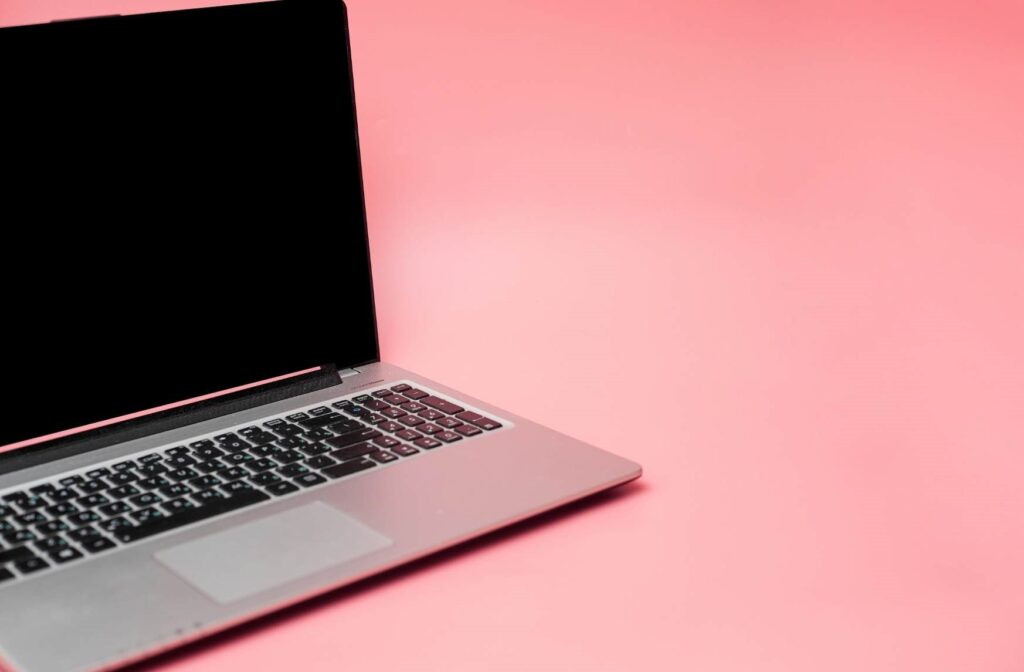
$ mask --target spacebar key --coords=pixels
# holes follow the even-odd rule
[[[114,532],[114,536],[123,543],[129,543],[143,539],[204,520],[270,499],[270,496],[256,490],[239,492],[232,496],[221,500],[214,500],[203,506],[185,510],[177,514],[153,520],[135,527],[122,529]]]

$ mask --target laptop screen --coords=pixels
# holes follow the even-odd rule
[[[285,0],[256,4],[97,19],[0,29],[0,134],[0,221],[2,225],[3,334],[0,350],[4,402],[0,447],[99,421],[327,365],[349,366],[377,359],[377,346],[343,4],[332,0]]]

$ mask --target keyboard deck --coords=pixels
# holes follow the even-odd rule
[[[248,507],[401,461],[406,458],[501,428],[502,424],[435,393],[400,383],[241,426],[210,436],[198,436],[186,445],[175,445],[76,470],[0,494],[0,588],[12,582],[57,567]]]

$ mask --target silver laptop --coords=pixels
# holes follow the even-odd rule
[[[39,672],[115,668],[638,477],[640,466],[379,359],[357,138],[345,8],[339,0],[285,0],[245,5],[23,26],[0,30],[0,62],[4,70],[2,205],[5,225],[3,379],[6,392],[0,442],[0,666]],[[424,294],[410,272],[405,289],[427,306],[442,304],[461,289]],[[463,252],[453,248],[430,264],[460,264]],[[491,358],[513,344],[494,343]]]

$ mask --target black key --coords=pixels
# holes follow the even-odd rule
[[[68,542],[60,536],[50,536],[35,543],[36,548],[40,551],[47,553],[49,553],[63,549],[68,547]]]
[[[151,462],[141,466],[136,470],[142,477],[151,477],[160,475],[166,473],[170,469],[162,462]]]
[[[133,482],[137,480],[136,475],[130,471],[123,471],[112,474],[107,480],[113,485],[118,486]]]
[[[41,558],[36,557],[32,557],[15,563],[15,567],[23,574],[30,574],[50,567],[49,563]]]
[[[303,430],[302,428],[296,425],[287,424],[287,425],[276,426],[271,429],[274,433],[282,437],[288,437],[302,434]]]
[[[293,463],[278,469],[278,473],[286,477],[292,478],[309,472],[309,469],[305,466],[301,464]]]
[[[369,454],[369,457],[379,463],[387,463],[396,461],[400,458],[386,451],[381,450],[373,453]]]
[[[54,520],[41,524],[36,527],[37,532],[43,535],[51,535],[66,531],[70,528],[64,521]]]
[[[68,487],[81,483],[86,479],[80,475],[74,475],[60,479],[59,483],[61,486]]]
[[[420,448],[427,449],[432,449],[442,445],[441,442],[429,437],[424,438],[415,440],[413,444]]]
[[[54,517],[59,517],[68,516],[79,511],[78,507],[71,503],[67,502],[63,502],[47,508],[47,513]]]
[[[197,477],[199,475],[196,471],[189,468],[183,468],[168,472],[167,476],[171,479],[178,482]]]
[[[150,453],[137,459],[140,465],[147,465],[156,462],[160,461],[162,459],[160,455],[155,453]]]
[[[115,472],[121,472],[130,470],[136,468],[136,464],[133,460],[128,460],[112,465],[111,469]]]
[[[136,527],[115,532],[115,536],[124,543],[129,543],[219,515],[270,499],[266,494],[255,490],[246,492],[241,492],[229,498],[224,498],[217,501],[212,501],[205,505],[182,511],[175,515],[149,521]]]
[[[194,450],[193,453],[198,459],[203,461],[212,460],[222,456],[226,453],[223,451],[211,445],[212,446],[206,446]]]
[[[330,424],[327,428],[336,434],[346,434],[350,432],[365,427],[361,423],[355,420],[345,420]]]
[[[66,534],[67,537],[76,542],[82,542],[95,537],[100,536],[100,533],[93,527],[87,525],[71,531]]]
[[[331,458],[325,455],[309,458],[305,463],[309,468],[320,469],[334,465],[336,462]]]
[[[364,403],[364,406],[372,411],[380,411],[391,408],[391,406],[383,401],[376,399],[372,399]]]
[[[371,393],[373,397],[378,398],[389,396],[391,395],[393,391],[397,392],[402,390],[395,390],[381,389]]]
[[[346,446],[365,441],[381,436],[381,432],[374,429],[367,428],[365,429],[357,430],[328,439],[325,442],[335,448],[342,448]]]
[[[454,442],[463,439],[460,435],[455,433],[451,431],[442,431],[444,432],[437,433],[434,437],[448,443]]]
[[[236,480],[220,486],[220,490],[229,495],[233,495],[243,491],[249,491],[253,489],[253,486],[243,481]]]
[[[90,479],[96,479],[108,476],[111,473],[109,469],[105,468],[99,468],[86,472],[86,477]]]
[[[274,460],[281,464],[289,464],[295,462],[301,461],[304,457],[302,453],[294,450],[286,450],[275,454],[272,456]]]
[[[245,437],[250,444],[257,445],[263,445],[275,441],[278,437],[274,434],[262,430],[256,433]]]
[[[315,417],[321,417],[329,414],[333,412],[329,408],[325,406],[321,406],[309,410],[308,412],[310,416]]]
[[[455,416],[464,421],[472,424],[484,430],[493,430],[502,427],[501,423],[489,418],[480,415],[471,411],[463,411]]]
[[[104,537],[97,537],[88,540],[82,543],[83,548],[88,552],[93,554],[114,548],[116,545],[108,539]]]
[[[70,547],[65,547],[50,554],[50,559],[59,564],[63,564],[83,557],[82,553],[75,549]]]
[[[305,440],[299,437],[289,437],[278,440],[276,443],[280,447],[288,449],[298,449],[308,444]]]
[[[240,467],[235,466],[217,473],[220,478],[226,481],[232,481],[247,477],[250,473]]]
[[[354,403],[350,400],[342,400],[332,404],[333,407],[337,409],[342,410],[347,407]]]
[[[211,489],[198,492],[191,495],[191,499],[200,506],[221,500],[225,498],[223,494],[216,490]]]
[[[417,402],[411,401],[400,404],[401,408],[409,413],[418,413],[422,411],[427,410],[425,406]]]
[[[48,494],[47,497],[50,501],[58,504],[75,498],[79,496],[77,491],[71,487],[63,487]]]
[[[301,449],[301,452],[309,456],[315,456],[322,455],[331,451],[332,448],[322,443],[318,443],[312,444]]]
[[[140,487],[146,490],[152,490],[165,487],[171,485],[171,481],[161,476],[155,476],[142,479],[136,484]]]
[[[429,409],[424,411],[419,412],[418,415],[426,420],[430,421],[434,421],[445,416],[441,413],[432,409]]]
[[[264,472],[250,478],[249,481],[254,484],[260,486],[268,486],[281,481],[281,477],[276,474]]]
[[[254,457],[246,452],[239,452],[227,456],[221,460],[228,466],[236,466],[243,465],[254,460]]]
[[[267,490],[276,496],[280,496],[298,491],[299,487],[287,481],[281,481],[267,487]]]
[[[99,511],[105,515],[110,516],[117,516],[128,512],[132,510],[128,504],[124,502],[119,501],[99,507]]]
[[[110,533],[116,533],[125,529],[133,528],[134,524],[124,517],[117,517],[99,523],[100,527]]]
[[[255,447],[247,451],[255,456],[262,457],[270,456],[282,450],[279,446],[272,445],[264,445]]]
[[[41,495],[46,494],[52,492],[56,489],[56,486],[49,484],[40,484],[42,485],[35,486],[30,489],[30,492],[34,494]]]
[[[323,473],[333,479],[344,477],[376,466],[376,463],[370,460],[362,459],[346,462],[324,469]]]
[[[190,443],[189,446],[192,450],[193,453],[200,450],[208,448],[214,448],[215,446],[214,442],[210,439],[206,439]]]
[[[46,501],[41,497],[37,495],[29,495],[15,502],[15,504],[21,511],[31,511],[42,507],[46,505]]]
[[[98,478],[83,482],[77,485],[78,491],[86,495],[100,492],[105,490],[110,486],[102,479],[98,479]]]
[[[429,395],[428,393],[414,388],[410,388],[402,392],[402,394],[410,399],[417,400],[421,400]]]
[[[257,473],[276,468],[277,463],[268,458],[260,458],[246,464],[246,468],[253,472]]]
[[[392,394],[384,397],[383,398],[384,401],[391,405],[397,406],[404,403],[408,400],[402,396],[398,394]]]
[[[381,415],[391,419],[397,419],[402,417],[406,415],[405,411],[399,408],[393,407],[380,411]]]
[[[462,422],[453,418],[449,417],[444,417],[437,420],[436,423],[442,427],[447,429],[451,429],[460,425],[463,424]]]
[[[131,501],[136,507],[150,507],[163,501],[161,497],[155,493],[149,492],[132,498]]]
[[[124,485],[110,490],[109,489],[108,494],[118,499],[122,499],[140,494],[142,492],[138,488],[133,485]]]
[[[484,433],[482,432],[484,431],[477,427],[470,425],[464,424],[455,428],[454,431],[464,436],[473,436]]]
[[[92,508],[106,504],[110,502],[110,499],[106,496],[102,494],[93,494],[80,498],[77,502],[78,505],[88,508]]]
[[[3,496],[3,501],[16,504],[20,501],[27,499],[29,497],[28,493],[23,492],[19,492],[9,493]]]
[[[453,414],[465,411],[464,408],[441,398],[433,396],[424,396],[419,399],[420,403],[448,414]]]
[[[373,443],[381,447],[388,448],[399,444],[400,442],[393,438],[384,436],[373,439]]]
[[[374,425],[384,422],[389,420],[385,416],[375,413],[370,414],[362,417],[362,421],[369,424]]]
[[[207,475],[189,481],[189,485],[200,490],[211,488],[221,484],[223,481],[215,476]]]
[[[220,448],[232,453],[240,451],[250,447],[252,444],[237,437],[234,439],[220,443]],[[271,442],[273,439],[273,434],[271,436]]]
[[[5,581],[10,580],[15,578],[15,576],[10,570],[0,567],[0,583]]]
[[[234,440],[239,437],[234,433],[229,432],[214,437],[214,439],[217,443]],[[240,433],[244,435],[246,433],[252,433],[259,430],[255,427],[249,427],[249,428],[242,429]]]
[[[372,399],[371,395],[367,394],[362,394],[353,398],[353,401],[357,403],[362,404]]]
[[[225,468],[226,466],[221,460],[213,459],[195,465],[194,468],[197,472],[204,474],[209,474]]]
[[[165,514],[161,511],[152,507],[147,508],[136,511],[129,515],[141,525],[156,520],[166,518]]]
[[[168,498],[174,498],[183,496],[191,493],[193,489],[182,483],[178,483],[159,489],[160,494]]]
[[[305,412],[297,412],[286,416],[286,420],[293,423],[297,423],[302,420],[306,420],[310,418]]]
[[[177,446],[166,451],[167,455],[171,456],[175,456],[186,455],[188,452],[188,448],[184,446]]]
[[[320,475],[312,472],[301,475],[294,479],[294,482],[304,487],[312,487],[312,486],[327,482],[327,479]]]
[[[188,455],[178,455],[176,456],[171,456],[166,459],[166,463],[171,469],[189,467],[197,463],[197,460]]]
[[[192,502],[184,498],[179,498],[163,503],[161,506],[169,515],[175,515],[180,513],[185,510],[195,508],[195,504]]]
[[[393,432],[397,432],[405,429],[405,426],[390,420],[379,424],[378,428],[384,431]]]
[[[402,444],[393,447],[389,450],[394,453],[403,457],[406,457],[415,454],[419,452],[416,448]]]
[[[325,428],[321,427],[306,432],[305,437],[308,440],[316,441],[334,436],[334,434]]]
[[[339,461],[343,461],[358,458],[375,451],[380,447],[366,443],[361,443],[347,447],[331,453],[331,457]]]
[[[17,529],[12,523],[5,520],[0,520],[0,534],[6,534],[14,531]]]
[[[35,556],[29,547],[25,546],[20,546],[4,551],[0,551],[0,566],[12,562],[18,562]]]
[[[32,525],[42,523],[48,520],[47,516],[38,511],[32,511],[15,517],[15,520],[24,526]]]
[[[390,389],[392,392],[401,393],[412,388],[407,384],[399,384],[391,387]]]
[[[408,441],[412,441],[419,438],[422,438],[423,435],[415,431],[411,430],[403,430],[396,433],[395,436],[403,440]]]
[[[423,419],[414,415],[407,415],[407,416],[400,418],[399,422],[407,426],[413,427],[427,422]]]
[[[100,517],[95,511],[84,511],[72,515],[67,518],[67,521],[76,526],[82,526],[99,521]]]
[[[366,415],[371,412],[365,408],[361,406],[354,405],[350,405],[342,409],[344,413],[353,416],[357,417]]]
[[[13,514],[14,509],[9,506],[0,504],[0,519],[4,518]]]

